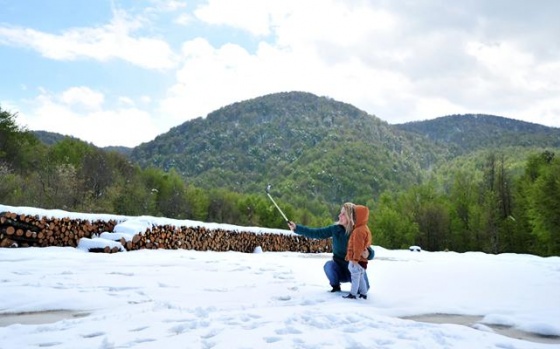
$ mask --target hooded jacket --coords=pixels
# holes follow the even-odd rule
[[[349,238],[347,251],[345,259],[348,261],[367,262],[367,259],[362,257],[361,255],[364,250],[371,245],[371,233],[367,225],[369,218],[369,210],[366,206],[360,205],[355,205],[354,210],[355,216],[354,222],[355,220],[354,228]]]

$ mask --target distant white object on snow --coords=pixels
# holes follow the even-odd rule
[[[409,249],[410,251],[415,252],[420,252],[422,251],[421,247],[417,246],[410,246]]]

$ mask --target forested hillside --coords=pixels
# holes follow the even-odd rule
[[[333,223],[342,201],[351,201],[368,205],[371,210],[370,226],[375,243],[390,248],[405,248],[416,243],[427,250],[438,250],[533,253],[543,255],[560,255],[560,164],[557,129],[491,116],[451,116],[429,121],[393,126],[348,104],[306,93],[291,92],[265,96],[227,106],[202,118],[185,122],[150,142],[133,149],[128,158],[126,151],[99,148],[75,138],[20,129],[15,122],[17,114],[0,109],[0,202],[7,205],[63,209],[74,211],[156,216],[266,227],[285,227],[285,223],[265,194],[265,186],[272,183],[272,194],[291,220],[311,226]]]
[[[456,156],[482,149],[497,149],[505,147],[545,147],[560,148],[560,129],[491,115],[475,114],[445,116],[431,120],[412,122],[396,125],[398,129],[426,136],[438,144],[447,144]]]
[[[31,131],[32,134],[41,142],[46,145],[53,145],[57,143],[71,139],[78,141],[82,141],[79,139],[71,136],[63,135],[57,133],[44,131]],[[131,153],[132,149],[127,147],[121,146],[108,146],[101,149],[111,152],[112,151],[117,152],[126,156],[127,156]]]
[[[251,193],[261,193],[268,183],[274,184],[277,195],[299,206],[310,200],[337,205],[341,202],[352,199],[364,201],[385,191],[420,183],[426,170],[430,169],[447,156],[446,147],[438,147],[423,137],[398,130],[377,118],[348,104],[302,92],[288,92],[269,95],[233,104],[211,113],[205,118],[188,121],[149,142],[136,147],[131,154],[131,159],[145,168],[151,166],[167,170],[173,168],[188,181],[204,188],[219,187],[238,192]]]

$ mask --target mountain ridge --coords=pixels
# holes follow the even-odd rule
[[[484,149],[498,149],[502,147],[547,147],[560,148],[560,129],[486,114],[468,114],[444,116],[436,119],[392,125],[349,104],[306,92],[291,91],[270,94],[234,103],[211,112],[205,117],[186,121],[151,140],[122,153],[142,168],[153,167],[168,171],[175,170],[188,182],[205,189],[222,188],[241,193],[260,193],[267,184],[273,183],[278,195],[286,200],[292,199],[290,194],[297,191],[304,199],[334,204],[349,200],[365,201],[387,190],[397,191],[421,182],[441,164],[462,155]]]
[[[394,176],[370,163],[354,170],[359,164],[346,164],[348,172],[328,151],[339,149],[338,160],[343,162],[345,153],[355,156],[354,152],[365,154],[384,164],[394,164],[394,171],[401,171],[408,181],[418,182],[421,169],[430,167],[446,151],[436,148],[420,153],[416,151],[416,143],[429,148],[431,143],[419,136],[395,129],[385,122],[349,104],[303,92],[284,92],[259,97],[220,108],[206,117],[188,121],[157,137],[151,142],[145,143],[133,149],[131,159],[144,167],[152,166],[167,170],[174,168],[186,178],[201,186],[219,185],[238,192],[259,192],[269,180],[275,182],[286,191],[295,190],[306,192],[308,197],[332,202],[354,197],[360,192],[376,193],[389,187]],[[364,187],[355,185],[347,180],[358,181],[357,173],[372,173],[375,179]],[[329,192],[336,188],[335,193]]]
[[[482,114],[455,114],[424,121],[416,121],[394,125],[399,129],[425,136],[435,142],[453,145],[457,156],[463,154],[483,148],[496,148],[508,146],[519,146],[528,147],[536,145],[556,148],[560,147],[560,128],[556,128],[494,115]]]

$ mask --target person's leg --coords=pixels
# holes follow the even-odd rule
[[[351,282],[352,281],[351,276],[351,274],[348,268],[349,267],[343,268],[345,269],[340,268],[339,281],[341,283]]]
[[[349,264],[348,269],[349,269],[351,276],[351,287],[350,294],[354,296],[357,296],[360,285],[360,280],[363,279],[363,273],[364,269],[360,266],[358,264],[350,263]]]
[[[324,264],[324,271],[329,281],[329,282],[333,289],[331,292],[341,291],[340,284],[341,280],[340,279],[341,271],[339,266],[334,260],[330,260]]]
[[[363,272],[361,275],[359,282],[358,292],[361,298],[367,299],[367,294],[368,290],[366,282],[366,273],[364,269]]]
[[[364,270],[364,279],[366,287],[366,290],[369,291],[370,287],[369,281],[368,278],[367,272],[368,271]]]

